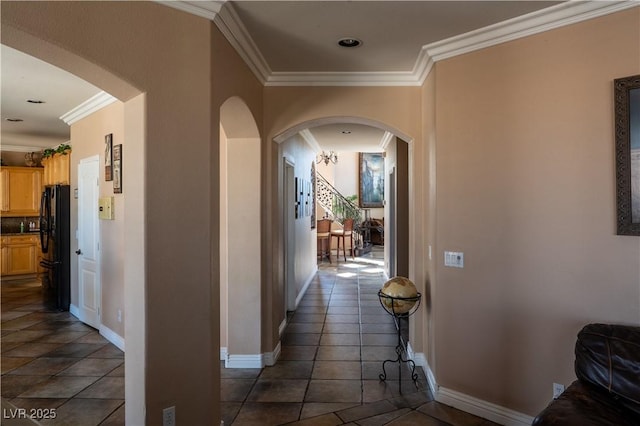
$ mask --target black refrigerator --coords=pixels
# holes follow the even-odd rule
[[[40,235],[42,254],[42,259],[40,263],[45,272],[42,277],[43,303],[46,309],[54,311],[68,311],[70,304],[70,185],[52,185],[45,187],[42,195],[40,209]]]

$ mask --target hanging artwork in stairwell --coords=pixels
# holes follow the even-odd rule
[[[360,153],[360,182],[359,186],[360,190],[360,207],[367,208],[372,208],[383,207],[384,199],[384,153]]]

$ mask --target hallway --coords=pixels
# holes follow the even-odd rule
[[[382,370],[382,361],[395,358],[396,332],[392,317],[381,308],[377,293],[385,281],[382,247],[375,246],[371,254],[344,262],[323,262],[284,332],[281,355],[276,365],[262,369],[226,369],[222,362],[222,412],[225,425],[355,425],[423,425],[488,426],[494,423],[435,402],[421,368],[416,368],[419,378],[416,388],[409,378],[409,369],[402,370],[402,394],[399,393],[397,363],[387,367],[388,382],[381,382],[378,377]]]

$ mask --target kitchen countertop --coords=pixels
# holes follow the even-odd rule
[[[33,230],[35,231],[24,232],[22,233],[18,232],[14,232],[2,233],[2,236],[22,236],[33,235],[37,235],[39,234],[39,230]]]

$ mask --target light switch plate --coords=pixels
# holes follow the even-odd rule
[[[106,220],[114,220],[114,197],[103,197],[99,199],[99,219]]]
[[[464,252],[457,252],[445,251],[445,257],[444,264],[449,267],[464,268]]]

